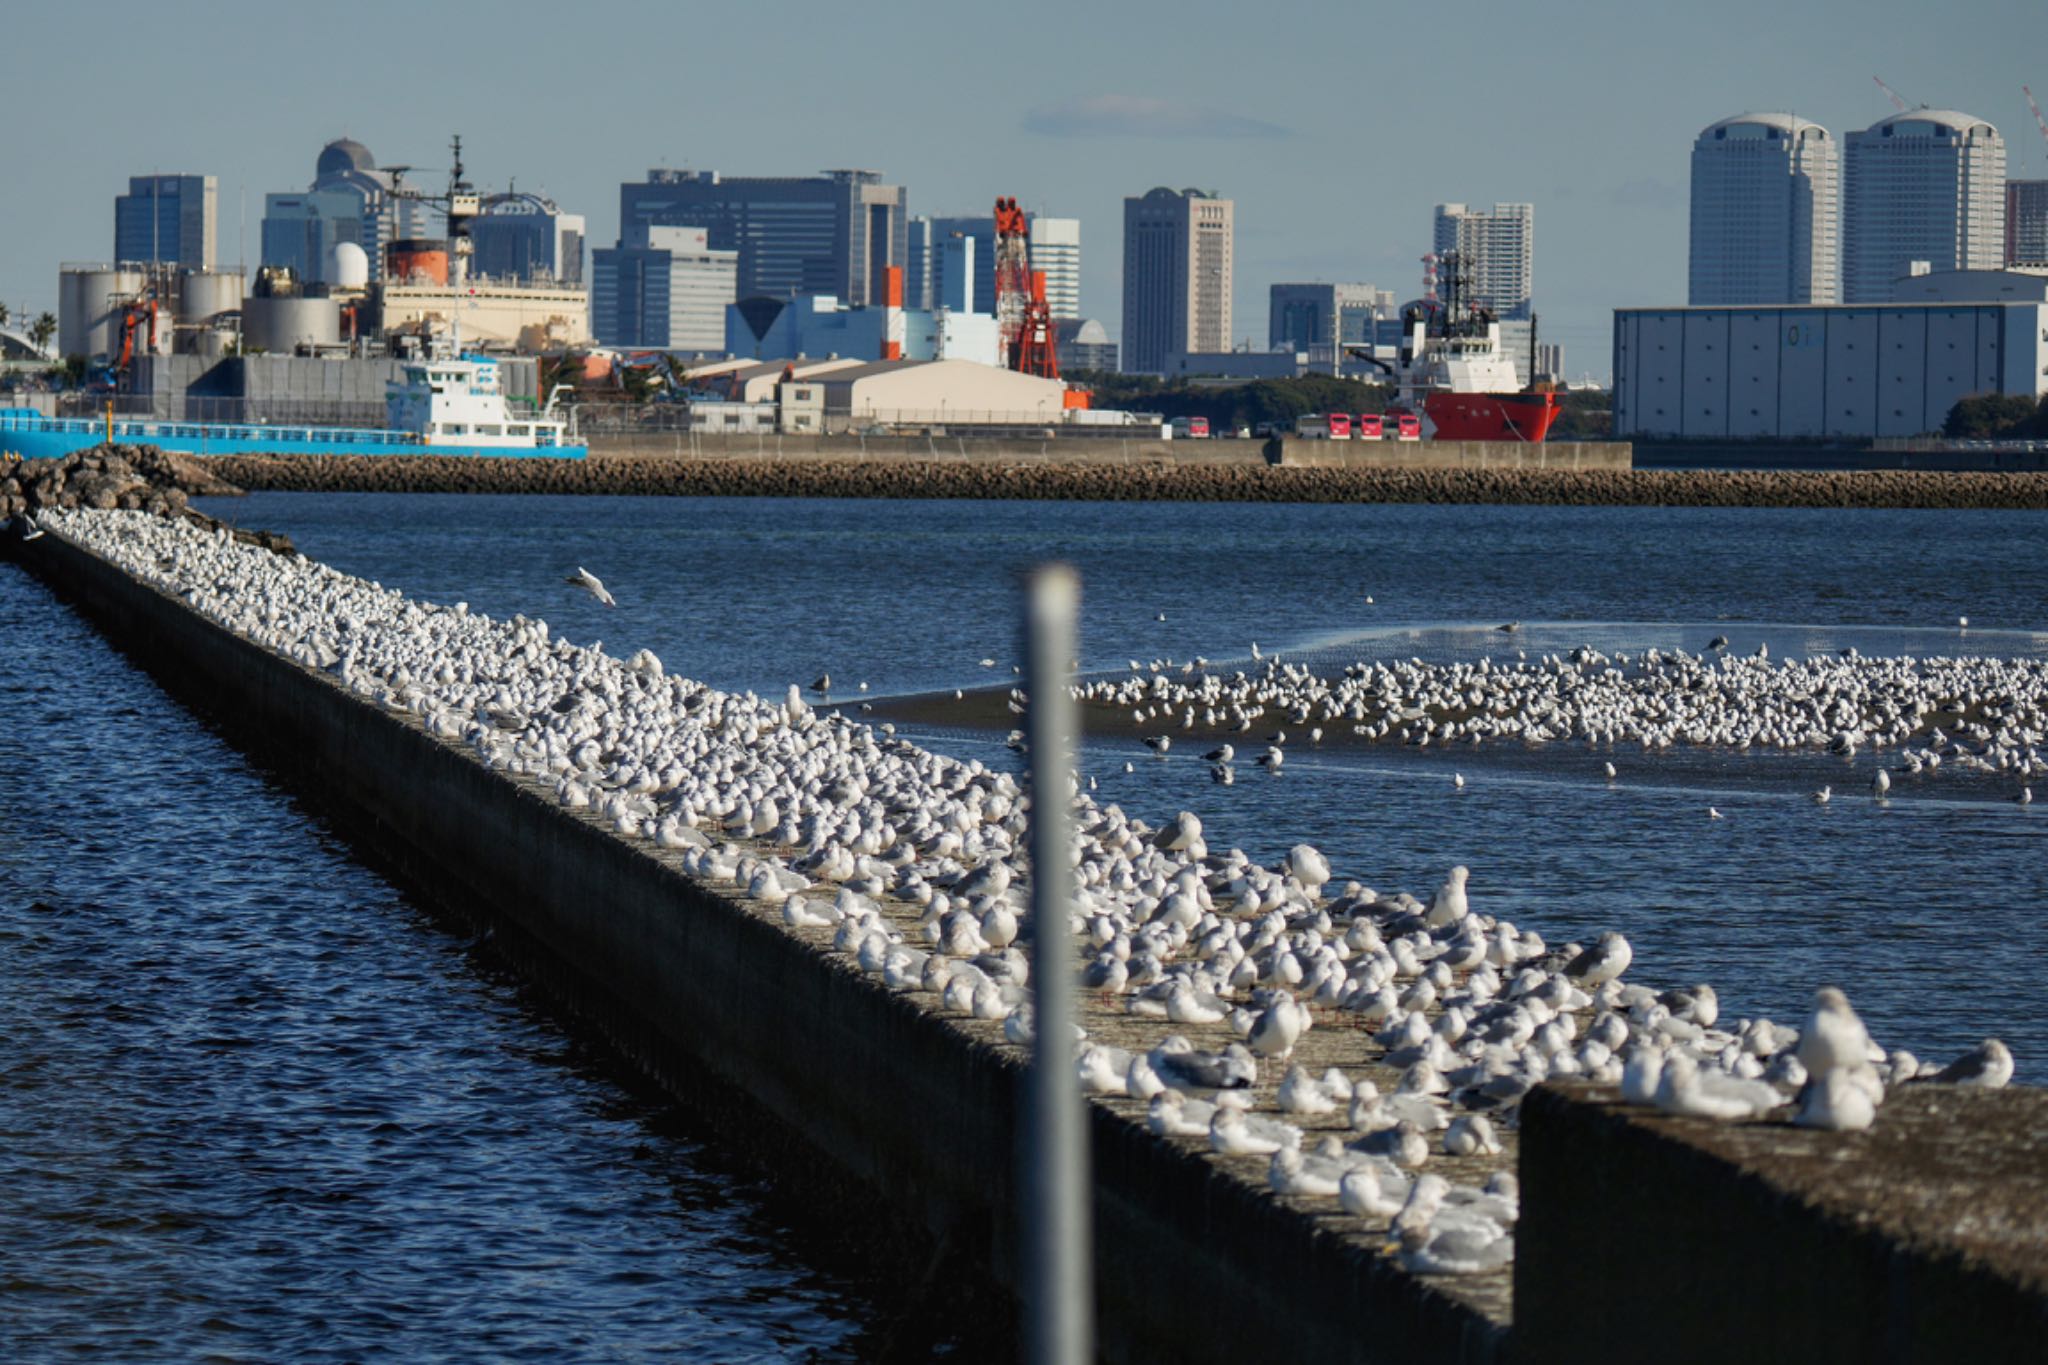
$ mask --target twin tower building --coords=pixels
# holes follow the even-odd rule
[[[2025,239],[2040,234],[2019,219],[2034,207],[2022,194],[2009,233],[2005,146],[1996,128],[1982,119],[1950,110],[1919,109],[1900,113],[1846,138],[1846,148],[1823,126],[1787,113],[1747,114],[1717,122],[1700,133],[1692,152],[1689,299],[1693,306],[1891,302],[1900,278],[1931,271],[1994,270],[2048,253]]]

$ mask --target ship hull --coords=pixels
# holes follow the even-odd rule
[[[427,444],[409,433],[374,429],[231,425],[114,418],[111,438],[114,444],[153,445],[167,451],[200,456],[249,455],[361,455],[385,457],[455,456],[486,458],[528,458],[583,459],[588,454],[585,445],[475,446],[455,442]],[[24,459],[56,458],[108,443],[108,424],[103,420],[50,418],[34,414],[0,414],[0,456],[14,455]]]
[[[1461,441],[1506,441],[1537,443],[1544,442],[1560,410],[1556,396],[1550,393],[1459,393],[1438,391],[1428,395],[1422,407],[1432,426],[1434,439]]]

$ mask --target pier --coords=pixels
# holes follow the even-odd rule
[[[1278,1198],[1267,1188],[1265,1158],[1217,1156],[1200,1140],[1154,1137],[1138,1100],[1099,1097],[1091,1105],[1102,1347],[1112,1360],[1228,1360],[1276,1350],[1314,1360],[1539,1361],[1650,1346],[1660,1358],[1764,1358],[1780,1352],[1769,1333],[1789,1315],[1877,1317],[1876,1333],[1820,1335],[1801,1353],[1821,1360],[1942,1358],[1947,1343],[1978,1359],[2030,1358],[2048,1321],[2048,1177],[2026,1138],[2040,1130],[2042,1092],[2019,1090],[1964,1096],[1917,1087],[1891,1102],[1869,1135],[1814,1134],[1768,1124],[1731,1127],[1612,1107],[1610,1092],[1572,1085],[1538,1090],[1507,1158],[1520,1169],[1525,1210],[1515,1270],[1468,1277],[1414,1276],[1387,1254],[1384,1239],[1327,1202]],[[238,744],[316,789],[380,860],[500,921],[526,945],[525,961],[681,1092],[701,1073],[743,1093],[800,1143],[1007,1285],[1017,1274],[1013,1141],[1022,1100],[1023,1054],[995,1023],[939,1013],[928,996],[889,989],[830,949],[830,931],[789,929],[773,907],[689,876],[679,852],[623,839],[592,811],[564,809],[541,781],[493,772],[411,713],[372,705],[329,676],[240,636],[54,532],[8,549],[177,696],[212,716]],[[1335,1025],[1305,1034],[1297,1057],[1314,1072],[1333,1065],[1393,1087],[1365,1031]],[[1159,1026],[1095,1002],[1084,1019],[1094,1040],[1148,1046]],[[2008,1233],[1986,1240],[1981,1227],[2004,1216]],[[1433,1157],[1430,1169],[1459,1174],[1458,1159]],[[916,919],[910,906],[884,907],[902,925]],[[1185,1030],[1214,1046],[1225,1029]]]

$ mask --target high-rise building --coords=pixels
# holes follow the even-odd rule
[[[2005,203],[2005,264],[2010,265],[2048,265],[2048,180],[2007,180]]]
[[[903,187],[883,184],[877,171],[835,170],[813,178],[724,178],[716,171],[651,170],[646,181],[621,185],[621,242],[631,241],[634,229],[656,226],[696,226],[707,230],[711,249],[737,251],[740,297],[829,295],[855,305],[879,303],[884,268],[905,265],[908,252],[907,195]]]
[[[585,219],[580,215],[562,213],[551,199],[522,192],[488,195],[483,200],[483,214],[471,220],[472,276],[510,283],[543,283],[579,286],[583,281]]]
[[[1492,309],[1500,319],[1526,320],[1531,313],[1533,264],[1533,205],[1525,203],[1496,203],[1491,210],[1478,210],[1461,203],[1443,203],[1435,207],[1433,249],[1440,257],[1454,251],[1458,252],[1471,287],[1469,302]]]
[[[2005,260],[2005,146],[1996,128],[1982,119],[1954,111],[1921,109],[1899,113],[1847,138],[1843,250],[1843,297],[1847,303],[1890,302],[1895,281],[1912,273],[1918,261],[1933,271],[1999,269]]]
[[[592,329],[600,345],[706,352],[723,352],[727,335],[727,306],[737,301],[738,252],[710,247],[708,229],[641,225],[634,233],[632,242],[593,251]]]
[[[1324,367],[1336,360],[1336,348],[1344,344],[1367,344],[1375,340],[1375,320],[1394,316],[1395,300],[1392,292],[1361,283],[1275,283],[1269,288],[1269,349],[1285,348],[1309,354],[1311,366]]]
[[[1231,334],[1234,239],[1234,202],[1200,190],[1177,190],[1161,187],[1124,200],[1124,243],[1122,360],[1127,373],[1163,373],[1169,352],[1219,352],[1227,350]]]
[[[933,305],[933,272],[936,243],[932,218],[917,217],[908,220],[904,275],[905,307],[928,311]]]
[[[268,267],[290,267],[301,281],[328,281],[335,246],[348,241],[361,247],[368,258],[372,279],[382,279],[386,246],[392,241],[430,236],[438,223],[426,204],[392,194],[398,182],[392,173],[379,170],[367,146],[345,137],[326,144],[318,156],[314,180],[307,192],[267,194],[261,232],[261,263]]]
[[[1696,138],[1691,159],[1689,302],[1695,306],[1836,303],[1838,296],[1839,169],[1836,142],[1824,127],[1787,113],[1742,114],[1710,125]]]
[[[1058,218],[1033,215],[1029,219],[1029,251],[1032,270],[1044,274],[1047,309],[1053,319],[1080,319],[1081,223],[1077,218]]]
[[[200,270],[212,269],[217,257],[217,180],[215,176],[186,174],[155,174],[130,178],[128,194],[116,197],[114,262],[160,262]]]
[[[994,314],[996,246],[993,216],[989,217],[936,217],[920,220],[930,226],[929,304],[933,308],[945,307],[958,311],[962,289],[958,279],[949,279],[948,271],[962,258],[959,242],[970,244],[964,258],[972,262],[971,296],[977,311]]]

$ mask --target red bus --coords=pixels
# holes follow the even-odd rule
[[[1323,440],[1348,440],[1352,438],[1352,420],[1350,415],[1345,413],[1311,413],[1298,418],[1295,425],[1296,435],[1304,439]]]
[[[1414,415],[1403,414],[1398,417],[1398,439],[1402,441],[1419,441],[1421,437],[1420,418]]]
[[[1384,438],[1383,417],[1378,414],[1360,414],[1355,418],[1354,439],[1379,440]]]

